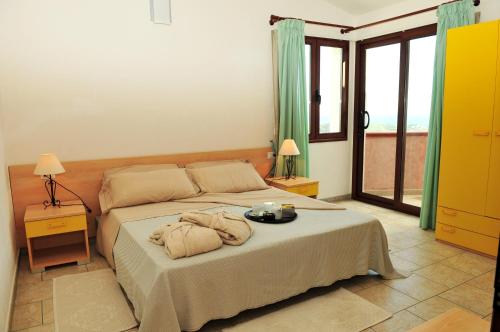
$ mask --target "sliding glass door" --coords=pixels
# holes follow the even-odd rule
[[[406,99],[406,109],[404,135],[404,179],[402,191],[402,199],[403,203],[419,207],[421,206],[425,156],[432,95],[432,87],[436,36],[428,36],[409,41],[408,77]]]
[[[370,48],[365,51],[365,106],[362,112],[364,117],[364,134],[365,150],[363,161],[363,192],[390,199],[394,199],[396,155],[398,115],[398,102],[400,55],[400,44],[391,44],[383,46]],[[383,84],[380,83],[383,77]]]
[[[424,27],[358,42],[357,49],[357,64],[354,155],[353,172],[353,196],[358,199],[383,206],[415,214],[419,213],[423,180],[423,174],[432,89],[433,64],[435,43],[435,25]]]

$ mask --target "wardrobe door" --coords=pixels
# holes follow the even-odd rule
[[[493,132],[491,150],[490,168],[486,209],[486,215],[492,217],[500,219],[500,42],[498,48],[498,62],[497,69],[496,92],[495,104],[494,109]],[[499,35],[500,33],[500,25],[499,27]]]
[[[498,48],[498,22],[491,22],[448,30],[442,138],[439,186],[439,205],[484,216],[485,211],[490,159],[490,151],[496,79],[496,67]]]

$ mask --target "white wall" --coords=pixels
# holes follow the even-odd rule
[[[63,160],[75,160],[268,146],[273,133],[272,67],[269,16],[275,14],[351,24],[353,18],[323,0],[258,0],[254,1],[232,0],[172,0],[172,26],[154,25],[149,20],[149,0],[48,0],[43,2],[27,0],[5,0],[0,3],[0,90],[5,118],[8,164],[33,163],[39,153],[53,151]],[[349,190],[342,184],[328,192],[331,180],[349,168],[349,143],[324,143],[313,147],[311,156],[313,164],[320,164],[325,157],[334,160],[340,167],[315,167],[312,174],[329,185],[322,185],[322,196]],[[337,29],[307,26],[307,34],[334,37],[340,36]]]
[[[0,242],[1,246],[0,253],[0,331],[8,331],[9,316],[11,300],[15,279],[17,251],[14,241],[14,226],[9,186],[7,170],[5,166],[5,161],[2,119],[0,113]]]
[[[5,122],[6,153],[8,164],[33,163],[40,152],[54,151],[63,160],[74,160],[267,146],[272,136],[273,102],[270,28],[267,22],[271,14],[353,25],[365,23],[440,3],[439,0],[411,0],[354,18],[323,0],[256,0],[251,2],[240,0],[172,0],[172,26],[156,25],[149,22],[148,0],[47,0],[42,2],[30,0],[2,0],[0,4],[0,93]],[[351,52],[349,118],[349,140],[344,142],[315,143],[311,145],[311,176],[321,181],[320,198],[351,193],[351,183],[354,53],[353,46]],[[435,22],[435,12],[343,35],[336,29],[306,25],[306,35],[354,40]],[[500,0],[482,0],[481,8],[483,20],[499,18]]]

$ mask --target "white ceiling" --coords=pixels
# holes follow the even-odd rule
[[[355,15],[360,15],[378,9],[398,3],[404,0],[326,0],[331,3],[337,7],[344,10],[349,13]]]

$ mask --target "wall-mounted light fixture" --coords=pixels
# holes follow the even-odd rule
[[[151,21],[156,24],[167,24],[167,25],[171,24],[171,0],[150,0],[150,11]]]

